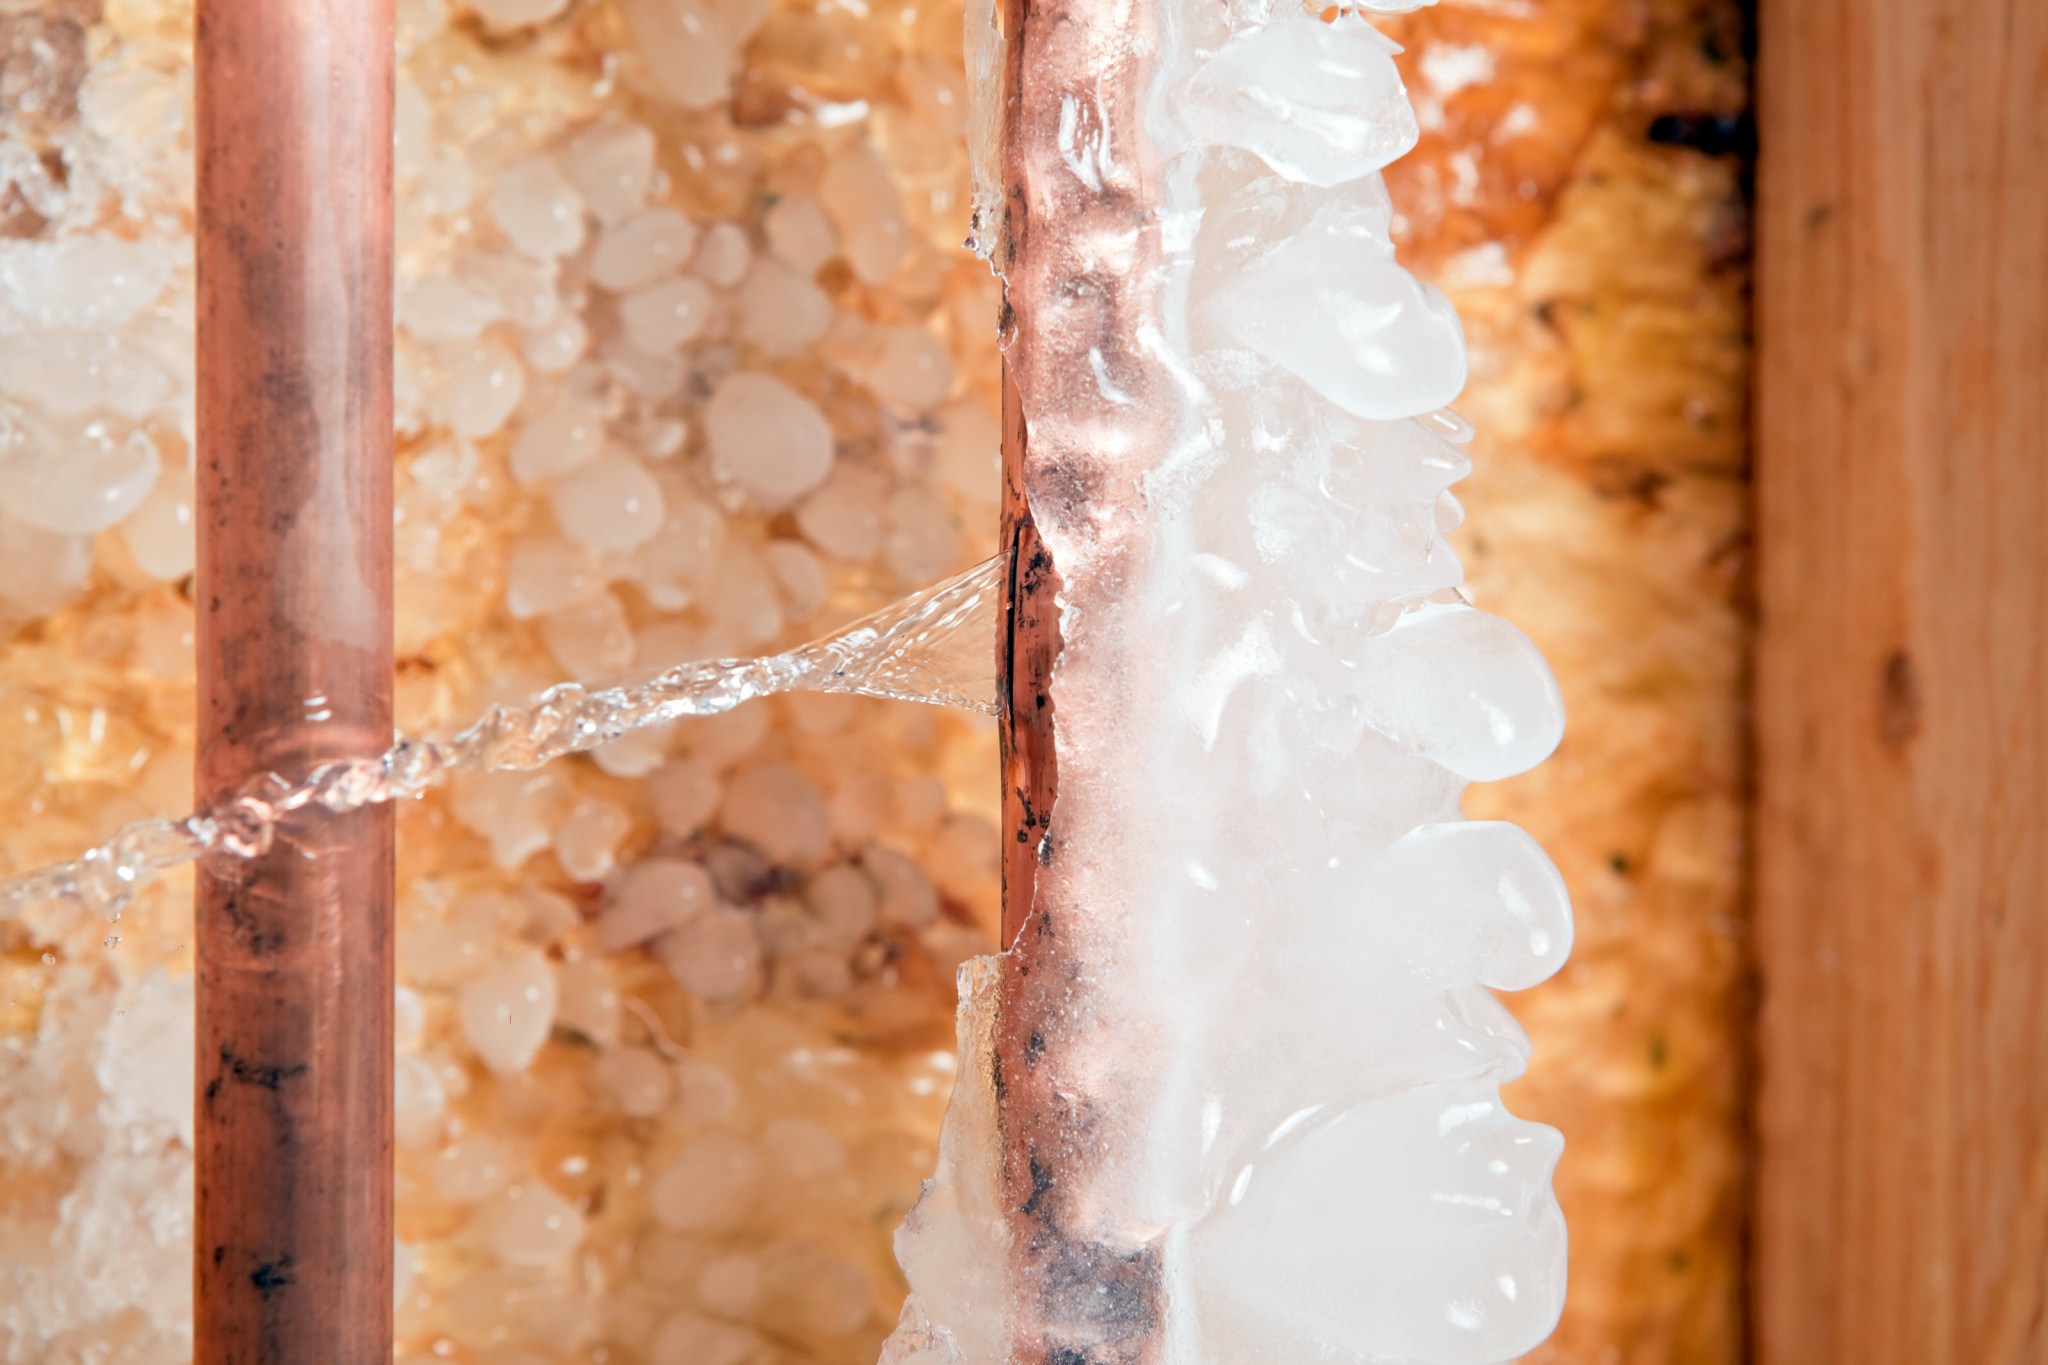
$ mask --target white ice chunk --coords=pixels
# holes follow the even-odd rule
[[[766,0],[627,0],[620,6],[629,33],[649,73],[654,92],[687,109],[704,109],[727,96],[744,44],[768,12]]]
[[[1361,422],[1336,414],[1330,425],[1334,462],[1327,487],[1332,497],[1355,505],[1376,502],[1428,500],[1469,475],[1472,462],[1462,449],[1421,421]]]
[[[1527,771],[1551,755],[1563,735],[1563,702],[1553,674],[1527,635],[1500,618],[1458,604],[1429,605],[1404,615],[1392,630],[1374,642],[1362,667],[1362,696],[1368,723],[1460,776],[1476,781],[1498,780]]]
[[[1572,945],[1573,931],[1568,894],[1558,870],[1530,835],[1511,823],[1474,821],[1423,825],[1397,842],[1374,871],[1368,894],[1376,909],[1394,912],[1375,918],[1373,928],[1385,950],[1436,976],[1474,978],[1498,990],[1521,990],[1547,979],[1561,966]]]
[[[464,986],[458,1001],[458,1014],[465,1038],[487,1066],[500,1074],[515,1074],[525,1069],[545,1042],[552,1027],[557,1003],[557,987],[550,963],[536,950],[524,949],[510,955]]]
[[[119,523],[142,504],[159,477],[162,463],[156,446],[145,431],[108,419],[67,422],[43,419],[32,411],[0,402],[0,507],[22,522],[59,535],[88,535]]]
[[[0,241],[0,330],[60,328],[94,332],[111,331],[127,323],[158,296],[169,277],[177,255],[167,242],[130,241],[107,235],[79,235],[51,241]]]
[[[1311,1120],[1243,1168],[1221,1210],[1193,1230],[1188,1251],[1216,1361],[1270,1362],[1357,1358],[1449,1365],[1488,1365],[1516,1357],[1548,1335],[1560,1310],[1565,1269],[1565,1229],[1548,1181],[1562,1144],[1554,1130],[1513,1118],[1485,1085],[1431,1086],[1323,1121]]]
[[[1411,417],[1449,404],[1465,384],[1466,362],[1462,325],[1447,299],[1396,263],[1384,238],[1349,204],[1320,211],[1305,227],[1250,263],[1237,276],[1218,287],[1208,303],[1213,323],[1261,356],[1302,379],[1345,412],[1372,420]]]
[[[1401,49],[1362,20],[1346,15],[1329,24],[1305,12],[1293,12],[1264,27],[1237,33],[1184,84],[1173,102],[1188,133],[1201,143],[1250,149],[1284,177],[1314,185],[1333,186],[1370,175],[1411,149],[1420,135],[1392,57]]]
[[[906,1339],[925,1355],[901,1350],[895,1358],[920,1365],[949,1360],[949,1348],[963,1361],[991,1365],[1010,1358],[1004,1342],[1010,1321],[1010,1278],[1006,1271],[1009,1254],[1000,1179],[1000,1145],[991,1075],[1000,973],[995,959],[981,958],[965,963],[959,974],[960,1006],[957,1021],[960,1070],[940,1138],[938,1169],[895,1237],[896,1254],[920,1304],[917,1314],[905,1313]],[[930,1334],[930,1323],[942,1324],[947,1336],[942,1341]]]

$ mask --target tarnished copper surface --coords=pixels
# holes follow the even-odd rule
[[[196,32],[198,252],[198,805],[204,810],[266,771],[296,773],[325,758],[382,752],[392,737],[391,499],[393,18],[389,0],[199,0]],[[366,1365],[391,1359],[392,810],[386,805],[342,816],[295,815],[266,855],[202,868],[197,889],[195,1360],[205,1365]]]
[[[1060,858],[1051,677],[1060,649],[1059,568],[1041,532],[1048,525],[1087,526],[1098,584],[1132,551],[1109,526],[1140,472],[1165,448],[1173,415],[1138,337],[1152,317],[1160,177],[1142,125],[1160,19],[1151,0],[1005,0],[1001,12],[1007,44],[1002,165],[1003,213],[995,256],[1005,273],[1004,548],[1010,559],[1008,636],[1003,648],[1005,816],[1004,936],[1011,949],[1000,1001],[994,1082],[1018,1289],[1013,1295],[1012,1359],[1054,1365],[1132,1365],[1157,1358],[1164,1323],[1157,1248],[1107,1244],[1078,1229],[1089,1169],[1099,1157],[1085,1098],[1060,1085],[1059,1020],[1083,990],[1067,927],[1090,908],[1057,902],[1037,873]],[[1131,475],[1112,492],[1105,474],[1112,466]]]

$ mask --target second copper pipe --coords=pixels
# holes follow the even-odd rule
[[[394,40],[391,0],[199,0],[195,38],[198,226],[198,805],[208,810],[269,772],[295,778],[323,759],[381,753],[392,739],[392,139]],[[305,813],[289,818],[265,855],[207,863],[197,881],[195,1360],[200,1365],[371,1365],[392,1355],[392,808],[383,805],[341,816]]]

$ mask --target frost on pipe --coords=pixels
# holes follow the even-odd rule
[[[1446,532],[1459,515],[1445,489],[1467,472],[1464,424],[1441,410],[1465,382],[1464,337],[1449,304],[1394,262],[1381,168],[1417,137],[1388,42],[1357,14],[1324,21],[1286,3],[1025,4],[969,17],[969,71],[979,82],[976,239],[1006,275],[1009,371],[1021,403],[1029,509],[1063,587],[1051,696],[1060,784],[1039,852],[1031,914],[1008,952],[963,968],[959,1075],[934,1177],[897,1238],[912,1295],[883,1358],[898,1365],[1372,1361],[1482,1365],[1512,1358],[1546,1336],[1562,1308],[1566,1235],[1549,1183],[1560,1138],[1503,1110],[1497,1090],[1525,1067],[1526,1038],[1489,990],[1529,987],[1557,969],[1570,945],[1569,907],[1557,871],[1518,828],[1460,819],[1462,787],[1529,769],[1558,743],[1562,704],[1545,664],[1519,630],[1466,605]]]

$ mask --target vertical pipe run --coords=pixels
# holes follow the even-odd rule
[[[267,772],[298,774],[326,758],[381,753],[392,737],[392,143],[394,35],[391,0],[198,0],[196,29],[198,438],[198,805],[205,810]],[[392,809],[387,804],[346,815],[294,814],[264,856],[203,866],[197,881],[196,1361],[203,1365],[367,1365],[392,1358]]]
[[[1069,773],[1061,815],[1055,738],[1103,765],[1115,756],[1104,752],[1104,661],[1131,642],[1095,623],[1093,681],[1079,688],[1095,711],[1092,741],[1086,714],[1054,715],[1053,666],[1077,632],[1061,620],[1062,574],[1040,528],[1064,524],[1068,543],[1089,538],[1076,530],[1170,448],[1174,410],[1157,361],[1140,338],[1156,322],[1162,178],[1145,119],[1165,22],[1155,0],[996,0],[1005,39],[999,164],[1003,203],[995,254],[1004,278],[1003,543],[1009,574],[999,688],[1004,792],[1003,976],[997,988],[991,1078],[1010,1245],[1009,1358],[1038,1365],[1155,1365],[1167,1352],[1165,1287],[1159,1246],[1099,1226],[1088,1193],[1115,1138],[1100,1130],[1085,1091],[1093,1066],[1073,1019],[1090,1008],[1089,945],[1114,939],[1114,907],[1076,899],[1056,820],[1102,818],[1073,799],[1092,774]],[[1138,533],[1101,536],[1090,569],[1098,599],[1146,553]],[[1120,450],[1120,469],[1109,474],[1103,445]],[[1116,398],[1104,393],[1103,373],[1115,375]]]
[[[999,539],[1005,570],[997,664],[998,733],[1003,787],[1001,948],[1014,945],[1034,906],[1037,867],[1045,843],[1057,782],[1050,681],[1060,646],[1057,603],[1058,577],[1035,524],[1026,485],[1028,425],[1017,383],[1017,362],[1027,361],[1031,338],[1020,338],[1007,278],[1030,231],[1029,212],[1020,211],[1022,152],[1018,146],[1025,54],[1031,47],[1034,0],[992,0],[990,16],[1006,39],[999,86],[1001,106],[999,166],[1004,192],[993,262],[1006,276],[1001,332],[1025,347],[1024,356],[1004,355],[1001,401],[1001,501]]]

